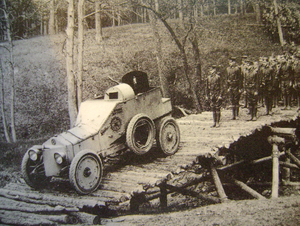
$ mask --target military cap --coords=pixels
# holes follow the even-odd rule
[[[249,57],[247,55],[243,55],[242,58],[243,59],[247,59]]]
[[[230,57],[230,60],[235,61],[236,61],[236,57]]]

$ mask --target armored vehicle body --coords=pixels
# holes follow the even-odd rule
[[[121,83],[108,89],[102,98],[97,98],[85,101],[81,104],[75,126],[69,130],[51,138],[41,145],[36,145],[30,148],[25,154],[22,161],[22,172],[25,180],[28,185],[34,188],[38,188],[48,183],[52,177],[62,177],[67,174],[71,184],[79,194],[87,194],[97,190],[98,186],[100,185],[103,171],[103,160],[107,157],[115,154],[123,150],[130,150],[138,155],[142,155],[148,152],[153,146],[155,139],[158,148],[166,155],[173,155],[178,149],[180,138],[180,134],[178,126],[175,120],[171,117],[172,107],[170,99],[162,97],[161,89],[158,87],[150,87],[148,81],[147,74],[139,71],[133,71],[123,76]]]

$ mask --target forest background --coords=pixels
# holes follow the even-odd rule
[[[259,57],[282,54],[300,44],[300,7],[296,0],[265,0],[261,1],[253,0],[133,0],[126,1],[114,0],[107,1],[60,0],[1,0],[0,7],[0,67],[1,101],[0,158],[1,183],[4,184],[18,174],[21,158],[29,146],[42,142],[46,139],[71,127],[74,122],[81,101],[91,98],[96,94],[101,94],[109,87],[115,84],[109,77],[119,81],[122,75],[132,70],[147,71],[151,86],[161,86],[164,94],[172,99],[173,104],[196,113],[209,110],[205,103],[204,82],[207,75],[207,69],[210,64],[218,64],[223,80],[229,57],[236,56],[240,60],[241,56],[248,55],[251,60],[257,61]]]

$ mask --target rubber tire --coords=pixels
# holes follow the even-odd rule
[[[156,139],[158,148],[166,155],[169,156],[175,154],[178,150],[179,145],[180,141],[180,132],[179,127],[177,123],[174,118],[170,117],[166,117],[162,119],[161,119],[157,127],[157,137]],[[166,135],[167,129],[169,129],[168,133]]]
[[[140,113],[134,116],[130,121],[127,127],[126,134],[126,141],[128,148],[138,155],[142,155],[146,153],[152,148],[155,138],[155,132],[156,134],[154,122],[145,114]],[[139,126],[139,123],[145,123],[148,128],[148,133],[145,137],[141,137],[142,139],[146,138],[145,142],[142,143],[144,144],[138,144],[136,134],[141,135],[143,135],[142,131],[137,130]]]
[[[69,179],[71,184],[79,194],[84,195],[90,194],[91,193],[97,190],[101,182],[103,173],[103,166],[101,158],[94,152],[92,151],[87,150],[83,150],[78,153],[73,159],[70,166],[69,173]],[[90,159],[95,162],[98,166],[99,168],[95,174],[92,173],[89,175],[84,176],[85,170],[89,170],[87,166],[83,171],[79,168],[82,163],[89,159]],[[92,185],[91,187],[87,188],[86,189],[87,184],[80,184],[80,178],[78,178],[78,176],[82,176],[83,178],[87,178],[91,175],[94,176],[96,180]]]
[[[36,162],[32,161],[29,157],[28,150],[23,157],[21,165],[21,171],[24,179],[27,184],[31,187],[35,189],[38,189],[46,187],[49,183],[51,179],[51,177],[46,177],[45,174],[45,170],[44,168],[42,155],[38,156],[41,158]],[[44,176],[40,175],[35,175],[31,176],[29,171],[29,167],[31,166],[35,167],[34,166],[40,165],[39,172],[44,173]]]

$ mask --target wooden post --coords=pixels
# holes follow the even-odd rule
[[[274,198],[278,198],[279,192],[279,153],[278,144],[286,142],[285,141],[285,139],[277,136],[272,136],[268,138],[268,142],[272,145],[272,154],[273,160],[272,179],[272,192],[271,197]]]
[[[167,196],[168,192],[167,191],[166,185],[167,184],[163,183],[159,185],[160,189],[160,207],[164,212],[167,208]]]
[[[211,164],[211,172],[215,185],[217,189],[217,191],[219,195],[221,202],[224,202],[228,200],[220,179],[216,169],[214,165],[213,164],[212,162]]]

